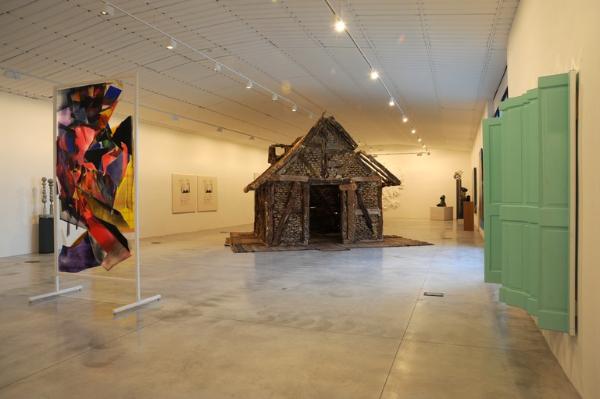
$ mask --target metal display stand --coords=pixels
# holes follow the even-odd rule
[[[136,301],[132,303],[113,309],[113,315],[117,315],[127,311],[135,309],[161,299],[161,295],[155,295],[142,299],[141,284],[140,230],[140,219],[139,160],[140,151],[139,148],[139,73],[135,72],[135,98],[133,103],[134,111],[133,125],[134,181],[134,188],[135,194],[134,207],[135,229],[134,235],[135,245],[134,249],[135,265]],[[55,290],[49,293],[33,296],[28,299],[30,303],[36,302],[41,300],[53,298],[66,294],[81,291],[84,287],[80,285],[61,289],[60,274],[58,262],[58,257],[60,253],[59,238],[60,218],[59,205],[60,201],[54,201],[53,213],[54,215],[54,246]],[[57,150],[56,146],[57,130],[57,94],[61,87],[56,87],[54,91],[54,118],[53,139],[52,144],[53,148],[54,170],[54,179],[58,182],[56,175]],[[99,82],[91,82],[82,84],[67,86],[63,88],[82,86]]]

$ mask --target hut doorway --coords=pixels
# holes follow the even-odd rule
[[[309,232],[311,241],[325,241],[342,242],[341,225],[341,197],[340,190],[338,185],[310,185],[310,209]]]

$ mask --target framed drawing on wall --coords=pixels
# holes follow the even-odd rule
[[[197,180],[195,176],[187,175],[172,174],[172,213],[192,213],[196,211],[197,201]]]
[[[198,187],[197,210],[201,212],[217,211],[218,207],[218,195],[217,178],[215,177],[199,176],[197,177]]]

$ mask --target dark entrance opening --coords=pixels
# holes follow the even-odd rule
[[[339,187],[336,185],[310,185],[310,241],[321,240],[325,240],[337,242],[341,242],[341,200]]]

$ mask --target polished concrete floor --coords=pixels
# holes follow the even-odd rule
[[[99,269],[65,278],[64,285],[84,284],[83,292],[28,306],[27,296],[52,290],[52,258],[38,255],[0,258],[0,398],[245,398],[384,398],[388,399],[493,398],[561,399],[578,398],[529,315],[497,302],[497,286],[483,283],[483,244],[477,233],[462,232],[451,223],[410,220],[387,220],[386,233],[434,242],[435,246],[321,252],[307,251],[278,253],[234,254],[222,245],[225,233],[218,231],[162,237],[142,242],[144,294],[162,293],[164,301],[114,319],[111,310],[133,300],[132,261],[107,272]],[[424,291],[444,292],[444,297],[426,297]]]

